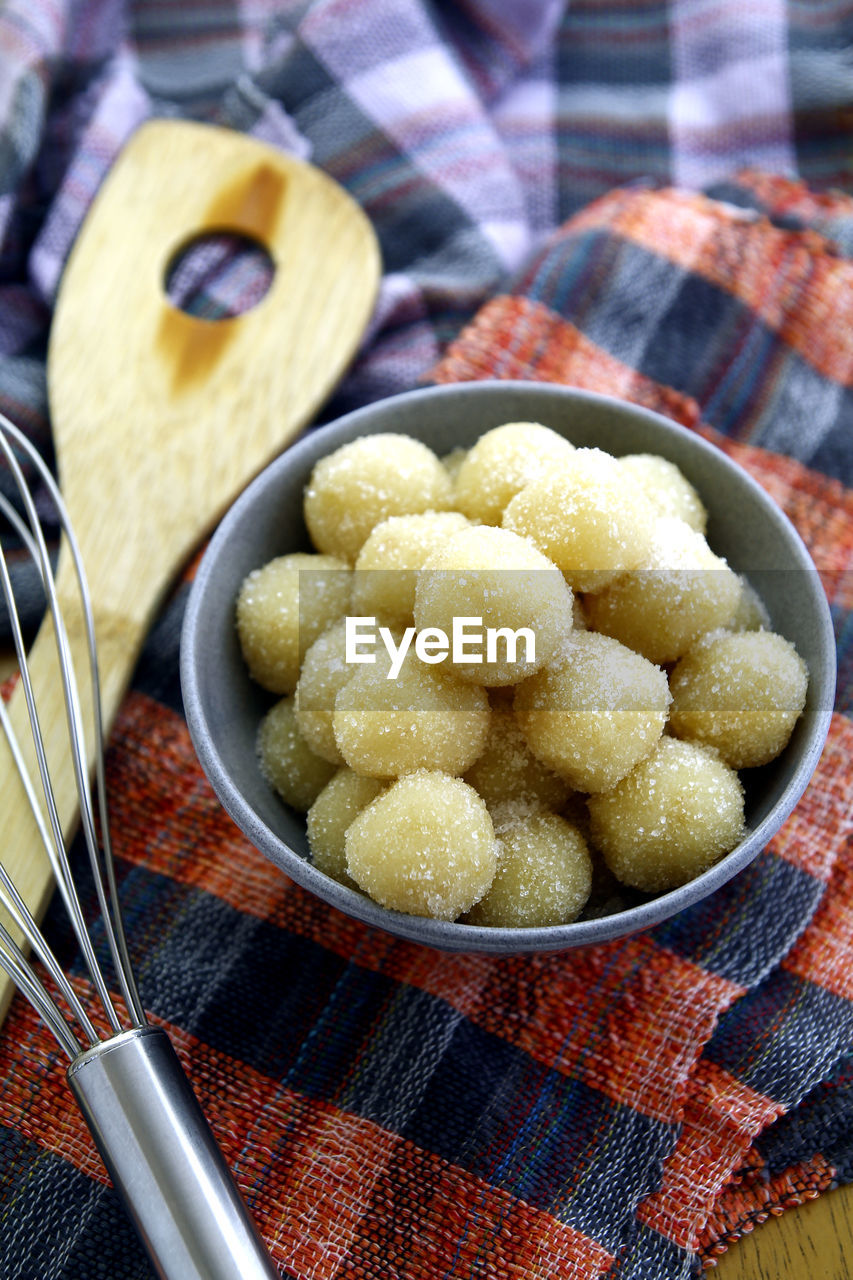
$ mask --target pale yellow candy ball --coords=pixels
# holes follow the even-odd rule
[[[313,543],[319,550],[353,563],[373,527],[391,516],[446,509],[451,505],[452,483],[447,471],[433,451],[417,440],[398,433],[379,433],[362,437],[342,446],[316,463],[304,495],[304,517]]]
[[[484,689],[452,679],[420,661],[410,648],[396,678],[387,678],[391,664],[384,649],[376,653],[376,664],[360,666],[336,697],[333,725],[336,742],[344,760],[352,769],[370,776],[389,778],[420,769],[436,769],[455,775],[466,771],[484,750],[491,711]]]
[[[291,693],[295,688],[302,658],[310,645],[328,626],[346,613],[349,604],[352,578],[351,570],[340,558],[312,553],[292,553],[275,559],[249,573],[242,583],[236,606],[237,630],[243,656],[253,679],[273,693]]]
[[[574,452],[573,445],[553,430],[538,423],[519,422],[504,424],[484,433],[467,453],[458,470],[455,483],[455,505],[469,518],[490,525],[499,525],[507,504],[526,485],[547,475]]]
[[[517,720],[532,753],[581,792],[608,791],[654,748],[664,729],[670,698],[665,674],[650,662],[609,637],[590,631],[573,633],[565,640],[559,659],[518,686],[514,703]]]
[[[319,870],[349,887],[357,888],[346,870],[345,836],[347,830],[355,818],[383,790],[383,783],[377,779],[362,776],[344,766],[338,770],[318,795],[308,811],[306,822],[309,846],[313,863]]]
[[[442,456],[440,460],[447,471],[450,478],[454,486],[460,469],[467,455],[468,450],[458,445],[448,453]]]
[[[671,731],[679,737],[701,741],[711,746],[735,769],[754,767],[768,763],[782,752],[804,707],[808,681],[806,666],[791,643],[780,635],[767,631],[730,632],[718,631],[705,636],[677,664],[669,680],[673,699],[670,720]]]
[[[417,572],[450,536],[469,526],[468,520],[460,512],[444,511],[388,518],[374,528],[361,550],[355,563],[350,611],[357,616],[374,616],[387,625],[404,628],[412,624]]]
[[[767,608],[758,593],[745,576],[738,575],[741,589],[738,605],[732,618],[727,625],[727,629],[734,631],[745,631],[772,630],[771,621]]]
[[[260,768],[266,779],[287,804],[299,811],[307,811],[335,772],[335,766],[312,751],[299,731],[292,697],[284,697],[268,711],[261,722],[257,743]]]
[[[679,887],[701,874],[737,845],[744,833],[743,790],[737,774],[708,747],[664,736],[654,751],[611,791],[588,799],[592,839],[616,877],[623,883],[647,892],[659,892]]]
[[[584,592],[600,591],[615,576],[638,565],[650,546],[655,513],[643,494],[625,478],[612,456],[595,449],[578,449],[562,466],[522,489],[506,506],[502,527],[528,537],[560,568],[572,589]]]
[[[620,470],[647,498],[658,514],[680,518],[700,533],[704,533],[707,525],[707,512],[698,493],[675,464],[658,455],[643,453],[627,455],[618,459]]]
[[[584,602],[591,627],[617,639],[656,663],[669,663],[680,657],[706,632],[726,625],[734,616],[741,593],[740,581],[723,559],[713,553],[702,535],[677,518],[661,517],[655,525],[653,542],[641,564]]]
[[[460,652],[451,657],[453,671],[459,678],[487,686],[517,683],[549,660],[572,625],[572,596],[557,568],[525,538],[492,526],[473,526],[453,535],[437,550],[417,576],[414,617],[418,630],[434,629],[451,638],[456,620],[468,618],[481,620],[468,625],[471,638]],[[488,631],[494,636],[494,647],[490,654]]]
[[[298,726],[303,737],[314,752],[334,764],[342,764],[342,758],[334,737],[333,722],[336,695],[354,673],[356,667],[346,662],[346,622],[341,620],[326,631],[314,642],[305,655],[295,693],[295,709]]]
[[[345,833],[347,872],[367,894],[385,907],[419,916],[453,921],[473,906],[491,886],[496,867],[496,843],[492,822],[484,802],[468,784],[441,772],[421,771],[400,779],[362,810]]]
[[[485,748],[476,762],[464,775],[464,779],[475,788],[490,808],[515,799],[538,804],[544,808],[558,809],[569,800],[570,789],[567,783],[532,754],[517,722],[510,702],[509,706],[493,706]]]
[[[483,926],[512,927],[545,927],[568,923],[576,919],[589,898],[592,880],[592,864],[585,840],[578,829],[556,813],[536,812],[512,818],[493,817],[498,844],[497,868],[491,887],[468,914],[465,922]]]
[[[582,630],[590,629],[588,622],[582,596],[575,595],[573,601],[573,629]]]

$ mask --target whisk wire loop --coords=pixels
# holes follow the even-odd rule
[[[41,1016],[61,1046],[72,1061],[80,1052],[81,1047],[60,1011],[46,989],[27,964],[26,958],[4,926],[0,925],[0,964]]]
[[[82,560],[60,493],[46,465],[23,434],[0,413],[0,446],[22,501],[27,518],[26,523],[5,499],[0,499],[0,508],[15,529],[39,571],[51,620],[62,686],[69,746],[80,811],[81,823],[109,950],[132,1026],[147,1025],[130,962],[118,898],[107,811],[103,731],[93,616]],[[2,723],[70,919],[88,971],[113,1033],[123,1028],[96,957],[72,875],[56,805],[38,715],[37,701],[29,674],[24,641],[5,553],[0,545],[0,585],[7,605],[48,821],[44,817],[8,716],[2,716]],[[77,677],[45,539],[33,498],[10,442],[14,443],[35,467],[51,498],[74,566],[87,649],[92,706],[96,794],[101,833],[99,845],[89,780],[90,772]],[[90,1044],[97,1044],[100,1038],[77,1000],[68,1002]],[[24,933],[30,945],[35,945],[30,929]],[[42,945],[34,948],[43,960]],[[19,967],[23,955],[19,952],[16,963]],[[61,987],[66,1002],[69,993]]]
[[[0,861],[0,900],[16,927],[41,960],[91,1044],[97,1043],[97,1034],[86,1012],[7,871]],[[77,1038],[43,986],[27,966],[26,958],[7,930],[0,924],[0,964],[3,951],[10,957],[9,964],[15,967],[15,975],[10,974],[20,987],[23,974],[25,992],[44,1017],[46,1000],[51,1012],[48,1024],[65,1050],[73,1057],[81,1048]],[[0,700],[0,723],[6,735],[45,848],[51,850],[50,839],[26,766],[21,758],[19,746],[4,705]],[[40,988],[39,999],[34,1002],[31,995],[35,983]]]
[[[148,1022],[135,985],[120,909],[107,812],[103,729],[93,613],[78,545],[53,476],[26,438],[0,413],[0,453],[19,492],[25,518],[0,494],[0,508],[38,570],[46,606],[45,621],[29,665],[6,552],[0,539],[0,589],[7,605],[22,685],[8,711],[0,700],[0,729],[7,738],[11,762],[3,757],[0,767],[19,774],[38,831],[24,833],[27,848],[43,843],[97,997],[112,1031],[102,1037],[82,1005],[83,983],[78,994],[56,959],[24,898],[0,862],[0,966],[27,998],[70,1059],[66,1074],[68,1085],[157,1274],[163,1280],[276,1280],[278,1274],[212,1133],[166,1031]],[[92,876],[108,946],[131,1026],[122,1025],[88,931],[62,828],[73,793],[64,784],[63,762],[70,764]],[[58,588],[35,502],[16,453],[30,461],[54,505],[63,537]],[[62,701],[43,713],[46,743],[37,704],[53,678],[61,680]],[[78,685],[74,658],[84,648],[88,658],[88,685]],[[31,752],[22,747],[24,701],[37,768],[30,767]],[[69,551],[77,583],[76,601],[69,601],[70,576],[65,573]],[[42,975],[23,953],[27,943],[45,968]],[[45,671],[41,654],[56,662]]]
[[[8,610],[42,789],[51,835],[46,847],[57,883],[92,980],[113,1031],[119,1031],[121,1027],[97,961],[71,874],[55,800],[39,717],[38,706],[28,668],[25,647],[6,558],[0,546],[0,584]],[[80,771],[82,766],[81,717],[78,696],[70,663],[65,625],[51,592],[54,586],[45,544],[32,502],[16,460],[3,440],[2,446],[35,530],[35,541],[25,537],[26,549],[35,551],[53,622],[55,643],[61,672],[72,759],[78,792],[80,796]],[[81,801],[81,814],[88,842],[87,803],[85,797]],[[91,1043],[97,1043],[98,1038],[91,1021],[86,1031]],[[13,753],[17,764],[23,759],[19,744]],[[12,518],[17,530],[23,532],[20,522]],[[12,515],[6,505],[4,514]]]
[[[81,946],[86,964],[102,1002],[109,999],[84,924],[78,896],[71,881],[70,870],[61,840],[61,831],[48,772],[35,701],[25,662],[21,662],[21,675],[50,825],[46,824],[16,733],[4,708],[2,724],[17,769],[68,914]],[[10,905],[9,879],[4,872],[3,885],[5,892],[3,905],[10,912],[29,943],[42,958],[44,948],[35,946],[36,938],[41,942],[41,934],[31,916],[24,923],[19,912],[14,912]],[[5,555],[0,547],[0,583],[11,616],[13,634],[20,659],[22,642],[16,613],[10,602],[12,598]],[[98,1035],[85,1012],[81,1025],[91,1045],[97,1043]],[[17,960],[26,964],[23,953],[19,952]]]

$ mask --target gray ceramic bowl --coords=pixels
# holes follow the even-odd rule
[[[835,684],[835,650],[830,615],[818,575],[798,535],[777,506],[745,472],[703,439],[655,414],[611,398],[551,385],[492,381],[426,389],[399,396],[355,412],[303,438],[268,467],[233,505],[211,540],[192,586],[182,637],[181,675],[188,724],[199,759],[222,804],[247,837],[292,879],[343,912],[397,936],[447,950],[504,954],[562,950],[627,935],[659,922],[718,889],[752,860],[795,806],[814,770],[828,729]],[[246,572],[285,552],[310,548],[302,518],[302,491],[317,459],[353,438],[378,431],[404,432],[424,441],[440,454],[473,443],[483,432],[505,421],[541,421],[579,445],[595,445],[615,454],[650,451],[674,461],[700,493],[709,512],[708,541],[737,571],[746,573],[768,607],[773,627],[792,641],[809,666],[810,678],[807,706],[784,753],[770,765],[742,773],[747,791],[747,836],[713,868],[681,888],[603,916],[560,926],[521,929],[489,928],[425,919],[389,911],[322,874],[309,861],[304,817],[289,810],[272,791],[259,770],[255,750],[258,723],[271,699],[248,679],[235,634],[234,603]]]

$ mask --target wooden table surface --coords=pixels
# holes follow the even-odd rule
[[[808,1202],[777,1217],[772,1217],[734,1245],[707,1274],[715,1280],[849,1280],[853,1273],[853,1185],[822,1194],[817,1200]]]

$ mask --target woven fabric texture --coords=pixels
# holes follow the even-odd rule
[[[50,452],[43,354],[63,263],[99,182],[126,137],[149,115],[182,114],[236,127],[313,159],[351,190],[377,227],[386,268],[375,321],[358,361],[325,416],[421,382],[499,377],[547,380],[609,392],[655,409],[713,440],[763,483],[801,531],[827,589],[839,643],[839,695],[825,753],[803,801],[767,849],[725,890],[646,934],[571,955],[510,958],[449,956],[395,941],[330,910],[282,877],[232,826],[202,776],[182,716],[176,652],[188,582],[177,583],[146,647],[112,735],[108,764],[120,888],[144,1004],[173,1039],[277,1262],[299,1280],[477,1278],[671,1280],[691,1275],[756,1221],[853,1176],[853,853],[851,849],[853,458],[853,199],[844,148],[850,104],[843,51],[852,25],[845,4],[744,6],[644,3],[359,3],[49,3],[9,0],[0,9],[0,191],[0,406]],[[143,1280],[151,1272],[69,1097],[55,1044],[22,999],[0,1030],[0,1274],[12,1280]],[[195,310],[222,315],[256,295],[240,254],[219,244],[175,288]],[[67,927],[53,908],[47,924],[58,954],[86,992]]]

